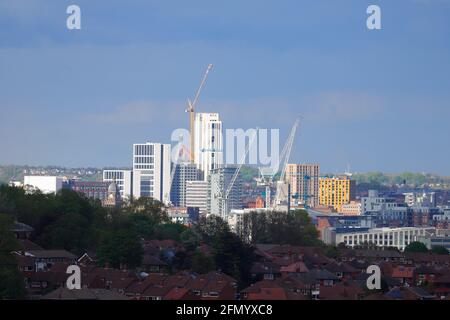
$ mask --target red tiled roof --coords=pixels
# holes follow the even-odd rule
[[[288,276],[288,277],[271,281],[267,280],[263,280],[251,285],[242,291],[243,294],[246,294],[248,300],[305,300],[309,298],[300,291],[307,288],[304,284],[296,280],[296,278]]]
[[[414,272],[415,268],[414,267],[398,266],[392,270],[392,278],[413,278],[414,276]]]
[[[143,257],[143,259],[142,264],[152,266],[150,265],[157,266],[167,266],[167,263],[163,261],[157,256],[146,254]]]
[[[20,246],[23,251],[36,250],[43,250],[43,248],[28,239],[21,239],[20,242]]]
[[[18,266],[21,267],[30,267],[30,266],[34,267],[35,265],[35,258],[28,256],[24,256],[17,254],[13,254],[14,258],[16,261]]]
[[[182,288],[174,287],[164,296],[164,300],[180,300],[185,298],[189,293],[189,289],[187,288]]]
[[[280,271],[280,266],[277,264],[273,262],[269,261],[265,262],[256,262],[252,265],[251,269],[251,273],[254,274],[260,274],[275,273],[279,273]]]
[[[378,292],[377,293],[367,296],[362,300],[394,300],[393,298],[382,293]]]
[[[363,294],[363,290],[355,284],[346,282],[344,283],[338,283],[331,287],[321,286],[320,287],[319,299],[324,300],[357,300]]]
[[[58,263],[54,263],[49,270],[49,272],[57,272],[66,273],[67,269],[71,264],[62,262],[56,262]]]
[[[249,293],[247,299],[250,300],[287,300],[287,296],[284,289],[282,288],[277,287],[274,287],[270,288],[262,288],[257,292],[253,292]]]
[[[299,261],[286,266],[284,266],[280,268],[281,273],[282,272],[289,273],[305,273],[309,271],[309,270],[303,262]]]
[[[147,288],[143,294],[144,297],[160,297],[162,298],[167,295],[171,288],[164,286],[156,285],[158,286],[151,286]]]
[[[176,287],[180,288],[184,287],[192,280],[191,276],[187,275],[177,274],[179,275],[175,275],[169,276],[164,280],[164,284],[170,287]]]
[[[407,252],[406,254],[405,252],[405,257],[412,260],[417,263],[421,263],[432,262],[443,264],[450,264],[450,255],[442,255],[426,253],[415,253]]]
[[[324,269],[329,271],[333,273],[341,272],[342,273],[359,273],[359,270],[356,269],[352,266],[344,262],[340,263],[335,262],[331,262],[324,267]]]
[[[433,281],[433,283],[450,284],[450,274],[448,271],[447,273],[436,277]]]
[[[31,273],[30,281],[35,282],[47,282],[51,284],[64,284],[69,276],[69,274],[58,272],[52,272],[46,271],[48,272],[42,272],[41,271],[37,272]]]

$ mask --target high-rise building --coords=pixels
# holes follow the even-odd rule
[[[170,194],[170,200],[172,204],[176,207],[186,207],[186,187],[188,181],[199,181],[202,177],[200,171],[195,164],[187,163],[178,163],[180,164],[175,164],[173,170],[175,170],[172,183]]]
[[[239,174],[231,188],[227,198],[226,197],[226,193],[232,180],[233,176],[238,168],[233,166],[228,166],[211,170],[208,180],[208,213],[220,216],[221,218],[226,219],[229,212],[234,209],[242,209],[243,205],[242,200],[242,180]]]
[[[208,188],[208,181],[186,181],[186,206],[189,210],[189,208],[199,208],[199,215],[205,215],[207,212]]]
[[[351,201],[355,199],[355,192],[356,186],[355,181],[348,176],[344,176],[340,177],[320,178],[319,181],[319,204],[325,206],[330,206],[337,211],[341,213],[342,205],[347,204]]]
[[[294,206],[299,203],[306,205],[310,207],[316,207],[319,203],[319,164],[287,164],[286,171],[285,181],[291,185],[291,193],[293,197],[290,204]],[[297,200],[297,203],[293,202]]]
[[[112,170],[103,170],[103,182],[114,182],[117,186],[119,192],[122,199],[129,199],[132,194],[132,170]]]
[[[194,132],[195,144],[194,161],[198,169],[202,170],[204,178],[204,181],[207,181],[211,170],[219,168],[223,162],[223,141],[222,124],[218,113],[197,113],[195,119]]]
[[[147,197],[151,197],[164,203],[168,203],[170,195],[170,178],[171,156],[171,148],[170,144],[152,143],[146,143],[142,144],[133,144],[133,198]]]

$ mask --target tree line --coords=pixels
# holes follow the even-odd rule
[[[14,240],[3,241],[14,237],[10,231],[11,224],[16,220],[34,228],[31,240],[46,249],[65,249],[79,256],[86,252],[95,252],[100,266],[108,266],[116,268],[139,269],[143,259],[143,240],[163,240],[170,239],[179,242],[183,248],[174,257],[161,257],[168,263],[170,271],[185,270],[202,273],[214,270],[219,270],[235,278],[244,286],[250,282],[250,268],[255,260],[254,243],[264,243],[302,245],[319,245],[318,234],[305,211],[296,211],[290,214],[275,212],[269,212],[262,214],[250,213],[245,219],[238,232],[232,232],[227,222],[216,216],[202,217],[190,227],[171,222],[162,203],[151,198],[140,198],[116,208],[104,208],[99,200],[90,199],[79,193],[64,189],[56,194],[44,194],[39,192],[27,193],[23,189],[2,185],[0,189],[0,225],[2,229],[0,243],[2,255],[1,260],[7,268],[0,271],[7,275],[1,277],[0,288],[12,288],[6,279],[15,279],[20,276],[9,253],[17,248],[18,244]],[[204,251],[205,246],[210,249]]]

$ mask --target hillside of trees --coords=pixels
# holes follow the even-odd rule
[[[433,174],[416,173],[406,172],[399,174],[387,174],[380,172],[370,172],[366,173],[361,173],[355,174],[351,177],[356,181],[357,184],[361,184],[388,185],[400,185],[405,184],[409,186],[414,186],[419,187],[423,185],[438,184],[450,184],[450,177],[445,177]]]
[[[0,189],[0,221],[1,269],[0,292],[12,287],[10,281],[21,282],[14,262],[9,253],[17,248],[10,226],[15,219],[34,228],[31,240],[46,249],[65,249],[79,256],[86,252],[95,252],[100,266],[108,266],[116,268],[136,269],[141,265],[143,257],[142,241],[156,239],[171,239],[179,242],[185,249],[168,262],[174,273],[178,270],[188,270],[203,273],[214,270],[219,270],[237,279],[243,286],[248,284],[250,268],[255,258],[253,243],[267,243],[301,245],[321,245],[316,231],[305,211],[297,211],[289,215],[277,212],[271,212],[260,216],[252,214],[249,218],[253,222],[240,231],[242,238],[230,230],[228,223],[216,216],[204,217],[190,227],[171,222],[162,203],[149,198],[142,198],[115,209],[105,209],[100,202],[89,199],[75,192],[63,189],[57,194],[43,194],[39,192],[28,194],[22,189],[3,185]],[[200,249],[204,244],[212,248],[212,255],[207,255]],[[247,241],[250,234],[253,241]],[[5,292],[5,296],[14,296]],[[15,293],[20,296],[21,290]]]

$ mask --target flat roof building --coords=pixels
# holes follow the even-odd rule
[[[147,142],[147,143],[133,145],[133,197],[137,199],[141,197],[151,197],[166,204],[169,202],[170,194],[170,179],[171,157],[171,148],[170,144],[152,143]]]
[[[63,188],[63,178],[55,176],[24,176],[24,188],[29,191],[38,190],[45,194],[56,193]]]

